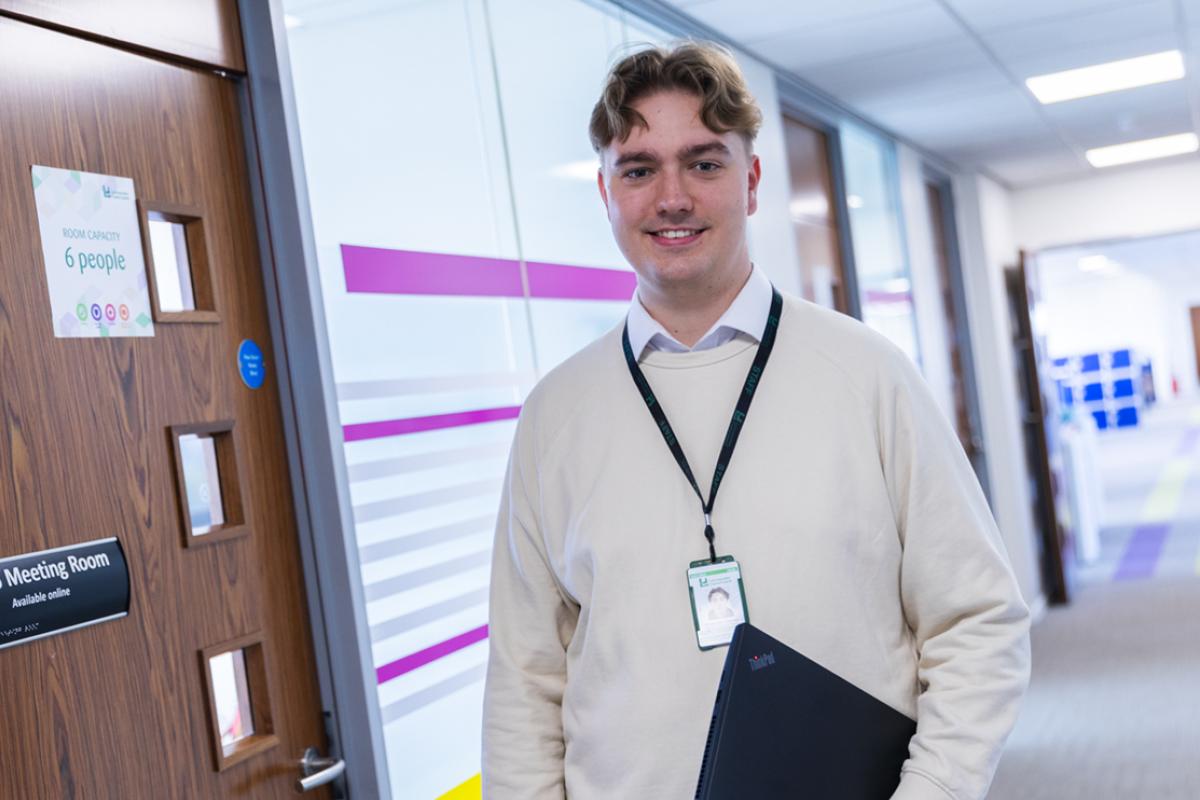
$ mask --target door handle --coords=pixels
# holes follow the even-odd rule
[[[341,776],[345,771],[346,766],[344,760],[325,757],[321,757],[316,747],[310,747],[305,750],[302,758],[298,761],[302,774],[295,784],[296,793],[302,793],[331,782]]]

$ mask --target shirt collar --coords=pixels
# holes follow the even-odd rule
[[[694,347],[688,348],[676,339],[648,313],[636,294],[627,316],[628,337],[633,352],[639,359],[647,348],[672,352],[700,351],[717,347],[729,341],[739,332],[748,335],[757,342],[765,328],[770,309],[773,289],[768,277],[754,265],[746,283],[728,308],[706,334],[699,339]]]

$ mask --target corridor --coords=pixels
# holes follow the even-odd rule
[[[1200,796],[1200,683],[1197,679],[1200,644],[1200,406],[1179,405],[1153,411],[1140,430],[1116,431],[1100,436],[1099,455],[1106,504],[1101,559],[1079,573],[1074,603],[1063,609],[1050,609],[1044,621],[1033,629],[1033,675],[1020,719],[1009,743],[989,795],[990,800],[1189,800]]]

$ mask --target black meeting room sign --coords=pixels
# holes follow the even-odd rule
[[[61,548],[14,556],[0,559],[0,649],[31,640],[123,616],[128,613],[130,593],[127,564],[119,541],[114,537]]]

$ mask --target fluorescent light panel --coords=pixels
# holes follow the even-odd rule
[[[1181,79],[1186,75],[1182,54],[1177,49],[1159,53],[1029,78],[1025,82],[1029,89],[1041,103],[1047,104],[1123,90],[1136,87]]]
[[[1087,150],[1086,157],[1094,167],[1106,167],[1195,152],[1200,148],[1200,140],[1194,132],[1137,141]]]

